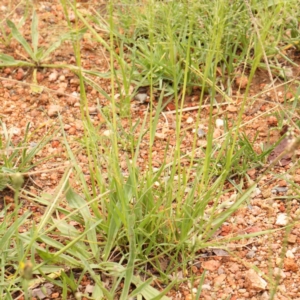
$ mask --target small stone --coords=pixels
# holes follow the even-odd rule
[[[281,213],[277,215],[276,223],[274,224],[281,226],[286,226],[288,223],[288,217],[286,213]]]
[[[295,182],[296,183],[300,183],[300,175],[295,175],[293,178]]]
[[[292,244],[295,244],[297,239],[297,236],[292,234],[290,234],[288,238],[288,242]]]
[[[280,180],[278,184],[280,188],[281,187],[286,187],[287,186],[287,182],[284,180]]]
[[[145,93],[137,93],[139,94],[135,95],[134,99],[138,101],[138,102],[142,104],[146,102],[148,95]]]
[[[272,195],[271,189],[263,189],[262,191],[262,195],[264,199],[271,197]]]
[[[57,148],[60,144],[58,140],[53,140],[51,144],[51,145],[53,148]]]
[[[93,115],[98,113],[98,111],[97,107],[89,107],[88,110],[90,115]]]
[[[160,139],[158,140],[162,140],[166,139],[166,134],[164,133],[160,133],[156,132],[155,134],[155,138]]]
[[[260,300],[269,300],[270,298],[269,293],[266,291],[261,295]]]
[[[222,274],[218,276],[214,279],[214,284],[216,285],[220,285],[225,279],[227,276],[226,274]]]
[[[60,75],[59,77],[59,81],[62,81],[60,82],[65,81],[65,76],[64,75]]]
[[[276,276],[278,276],[282,279],[286,278],[286,276],[284,272],[281,268],[275,267],[274,270],[274,276],[278,277]]]
[[[208,284],[203,284],[202,286],[202,290],[211,290],[211,286]]]
[[[210,271],[214,271],[218,269],[220,266],[221,265],[219,261],[213,260],[208,260],[210,261],[206,261],[201,264],[201,266],[205,269]]]
[[[223,127],[224,125],[224,121],[221,119],[216,119],[216,127],[219,128]]]
[[[50,82],[52,82],[56,81],[58,77],[58,73],[56,72],[52,72],[49,76],[48,78]]]
[[[254,257],[256,254],[256,252],[252,250],[251,250],[247,252],[246,257],[250,259]]]
[[[76,127],[74,126],[72,126],[68,131],[69,134],[74,135],[76,132]]]
[[[270,116],[268,119],[268,125],[271,126],[277,126],[278,125],[278,121],[276,117],[274,116]]]
[[[207,141],[205,140],[198,140],[196,144],[197,144],[197,147],[206,148],[207,146]]]
[[[294,97],[293,93],[289,92],[287,92],[286,95],[286,99],[289,100],[293,98]]]
[[[289,271],[296,272],[298,271],[298,266],[294,259],[290,258],[285,258],[284,261],[284,267],[285,271]]]
[[[241,76],[236,78],[235,83],[236,81],[236,85],[242,89],[245,89],[247,87],[248,81],[248,77],[244,75]]]
[[[112,135],[113,131],[111,130],[105,130],[103,133],[103,135],[108,137]]]
[[[213,133],[213,137],[214,139],[218,138],[222,135],[223,131],[221,129],[217,128],[216,128]]]
[[[291,250],[287,250],[286,255],[287,258],[289,258],[293,259],[295,257],[292,251]]]
[[[50,105],[48,108],[48,112],[47,112],[49,117],[53,117],[57,116],[60,111],[61,111],[61,107],[58,105]]]
[[[280,193],[285,193],[289,190],[288,189],[287,187],[282,187],[278,186],[280,187],[275,187],[270,191],[275,194]]]
[[[261,291],[265,290],[267,286],[267,282],[263,279],[252,269],[251,269],[245,272],[245,287],[247,287],[250,289],[255,289],[253,290]]]
[[[233,105],[229,105],[227,108],[228,111],[231,112],[236,112],[237,111],[237,107]]]
[[[191,124],[195,121],[194,120],[192,117],[188,117],[188,119],[186,121],[187,124]]]
[[[16,81],[17,80],[22,80],[24,77],[25,72],[24,71],[21,67],[20,70],[19,68],[15,76]]]
[[[288,79],[292,79],[294,77],[293,70],[291,67],[283,67],[283,71],[286,78]]]
[[[205,137],[206,134],[203,129],[199,128],[197,132],[198,137],[201,138]]]
[[[38,83],[42,82],[43,78],[44,80],[44,76],[41,72],[37,72],[37,79]]]
[[[238,264],[236,263],[232,263],[228,268],[230,272],[235,273],[240,270],[240,268]]]
[[[7,75],[11,74],[11,69],[7,67],[7,68],[4,69],[4,73]]]

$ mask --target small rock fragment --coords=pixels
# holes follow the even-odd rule
[[[284,267],[285,271],[288,271],[297,272],[298,268],[298,266],[294,259],[290,258],[285,258],[284,261]]]
[[[229,105],[227,108],[228,111],[231,112],[237,112],[237,107],[233,105]]]
[[[244,75],[241,76],[236,78],[235,83],[236,81],[236,85],[242,89],[245,89],[248,83],[248,77]]]
[[[90,115],[94,115],[98,113],[98,111],[97,107],[93,106],[95,107],[88,107],[88,111]]]
[[[198,137],[201,138],[205,137],[206,134],[203,129],[199,128],[197,132]]]
[[[197,148],[198,147],[206,148],[207,146],[207,141],[205,140],[198,140],[196,144],[197,144]]]
[[[286,276],[284,272],[281,268],[275,267],[274,270],[274,276],[278,277],[276,276],[278,276],[282,279],[286,278]]]
[[[74,126],[72,126],[68,131],[69,134],[74,135],[76,132],[76,127]]]
[[[275,187],[270,191],[275,194],[280,193],[285,193],[289,190],[288,189],[287,187]]]
[[[246,257],[250,259],[254,257],[256,254],[256,252],[252,250],[251,250],[247,252]]]
[[[49,76],[48,78],[50,82],[52,82],[56,81],[58,77],[58,73],[56,72],[52,72]]]
[[[103,135],[108,137],[112,135],[113,131],[111,130],[105,130],[103,133]]]
[[[290,234],[288,238],[288,242],[292,244],[295,244],[297,239],[297,236],[292,234]]]
[[[21,68],[19,68],[15,76],[15,79],[18,80],[22,80],[24,77],[25,73],[23,69]]]
[[[148,95],[145,93],[139,93],[135,95],[134,99],[138,101],[138,102],[142,104],[146,102]]]
[[[219,138],[222,134],[223,132],[224,131],[218,128],[217,127],[214,131],[213,136],[214,139]]]
[[[57,116],[60,111],[61,111],[61,107],[58,105],[50,105],[48,108],[48,112],[47,112],[49,117],[53,117]]]
[[[160,133],[156,132],[155,134],[155,138],[162,140],[166,139],[166,134],[164,133]]]
[[[251,269],[246,272],[245,273],[245,287],[259,291],[261,291],[265,290],[267,286],[267,282],[262,278],[252,269]]]
[[[276,221],[276,223],[274,224],[281,226],[286,226],[288,223],[288,217],[286,213],[282,213],[278,214]]]
[[[214,284],[216,285],[219,285],[226,279],[227,275],[225,274],[220,274],[222,275],[218,275],[214,280]]]
[[[278,121],[276,117],[275,116],[271,116],[269,117],[267,123],[268,121],[268,125],[273,127],[278,125]]]
[[[293,259],[295,257],[292,251],[291,250],[287,250],[286,255],[287,258],[289,258]]]
[[[202,267],[207,270],[212,271],[213,271],[217,270],[220,266],[220,262],[215,260],[208,260],[210,261],[206,261],[202,263]]]
[[[216,127],[219,128],[223,127],[224,125],[224,121],[221,119],[216,119]]]
[[[293,69],[290,67],[283,67],[283,72],[286,78],[289,79],[293,78],[294,74],[293,73]]]
[[[195,121],[194,120],[192,117],[188,117],[188,119],[186,121],[187,124],[191,124]]]

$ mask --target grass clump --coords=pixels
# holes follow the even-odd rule
[[[174,285],[190,280],[204,280],[204,275],[199,278],[179,278],[178,273],[191,274],[190,265],[198,256],[201,250],[211,247],[225,248],[232,239],[219,238],[216,233],[234,212],[250,200],[258,181],[243,185],[247,170],[263,163],[268,152],[257,155],[250,140],[238,131],[242,126],[242,116],[253,75],[262,64],[264,55],[272,57],[277,53],[287,29],[282,21],[291,13],[292,3],[279,2],[272,5],[267,1],[253,2],[250,15],[246,1],[214,1],[214,5],[205,1],[143,1],[143,3],[123,0],[116,3],[110,1],[107,8],[109,14],[105,20],[94,16],[86,18],[70,3],[62,0],[62,5],[72,8],[77,18],[110,53],[110,74],[111,94],[105,94],[113,111],[103,113],[108,134],[104,135],[99,134],[100,128],[95,128],[85,111],[88,105],[85,86],[89,84],[97,90],[97,83],[81,68],[80,40],[72,40],[77,62],[76,71],[80,80],[81,109],[84,126],[84,136],[81,141],[81,150],[87,154],[89,183],[84,175],[81,166],[64,133],[63,137],[71,162],[54,195],[44,194],[30,199],[47,206],[44,217],[30,232],[17,234],[15,226],[8,236],[4,234],[5,240],[12,239],[23,245],[18,254],[12,251],[8,242],[4,244],[10,256],[15,255],[13,281],[0,291],[4,297],[9,294],[32,286],[31,276],[24,276],[25,260],[30,257],[32,275],[39,274],[62,289],[65,298],[72,294],[79,298],[84,296],[93,299],[126,299],[139,296],[148,299],[169,299],[166,295]],[[202,120],[202,105],[206,95],[210,106],[206,147],[197,147],[197,134],[193,136],[188,153],[182,153],[182,142],[184,138],[183,108],[186,95],[196,91],[199,96],[199,108],[196,117],[195,130]],[[241,73],[247,73],[249,79],[237,118],[218,141],[214,138],[215,120],[213,113],[217,95],[224,101],[233,102],[232,92],[234,77]],[[130,89],[131,84],[136,88],[149,85],[150,102],[147,110],[138,122],[129,114],[118,114],[116,94],[128,105],[131,98]],[[175,102],[175,141],[172,145],[167,135],[159,144],[164,155],[161,159],[157,168],[153,168],[158,129],[161,122],[166,98]],[[79,294],[79,284],[87,276],[94,281],[94,288],[90,293]],[[90,24],[91,20],[109,32],[109,43]],[[26,214],[14,225],[19,226],[28,219],[30,214]],[[252,29],[253,20],[258,23],[259,35]],[[80,189],[75,191],[71,184],[75,181],[80,184]],[[143,159],[145,166],[141,166],[140,159],[146,148],[147,152]],[[161,288],[152,287],[157,277]],[[122,125],[125,118],[130,129]],[[10,261],[11,257],[3,256],[3,261]],[[23,262],[21,267],[17,267],[17,261]],[[201,284],[196,294],[201,294]],[[237,235],[234,239],[245,238]]]

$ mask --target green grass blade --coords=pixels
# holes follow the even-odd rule
[[[31,27],[31,32],[32,44],[33,52],[35,59],[37,58],[38,44],[39,35],[38,30],[38,18],[35,10],[33,13]]]
[[[24,214],[15,221],[12,225],[7,228],[5,232],[1,238],[0,249],[0,251],[4,250],[5,247],[8,241],[10,241],[12,237],[14,234],[18,229],[31,214],[31,212],[27,212]]]
[[[7,23],[8,27],[12,30],[12,36],[22,45],[24,49],[30,57],[31,59],[35,61],[35,57],[33,52],[29,44],[28,43],[19,31],[16,26],[12,21],[8,20],[7,19]]]
[[[134,269],[134,263],[136,255],[136,246],[134,230],[133,229],[135,220],[134,215],[133,215],[129,217],[128,225],[128,229],[129,249],[129,258],[125,274],[125,280],[124,285],[120,299],[124,299],[124,300],[128,299],[128,294],[132,280]]]
[[[83,217],[85,224],[85,228],[90,228],[93,224],[93,219],[88,206],[84,206],[85,203],[86,205],[86,201],[76,193],[75,193],[68,183],[66,186],[66,198],[70,206],[76,208],[80,208],[81,206],[80,212]],[[89,244],[93,253],[94,257],[97,257],[99,253],[97,245],[97,238],[96,231],[92,230],[94,231],[88,231],[87,234]],[[100,222],[102,221],[101,219]]]

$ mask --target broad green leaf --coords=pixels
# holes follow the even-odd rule
[[[12,31],[12,35],[23,47],[26,52],[27,52],[31,59],[35,60],[34,54],[30,46],[23,36],[21,34],[13,22],[9,20],[7,20],[7,24]]]
[[[31,31],[32,43],[33,51],[35,58],[36,59],[37,59],[38,41],[39,37],[38,28],[38,18],[36,12],[37,11],[34,11],[32,19],[31,27]]]
[[[80,196],[67,184],[66,187],[66,198],[70,206],[74,208],[80,208],[79,212],[80,212],[83,217],[85,224],[86,229],[91,228],[94,223],[93,219],[89,210],[89,208],[86,204],[86,201]],[[94,256],[96,257],[98,254],[97,239],[96,232],[95,230],[91,230],[87,232],[88,241],[92,250]]]
[[[1,53],[0,54],[0,60],[4,62],[16,62],[16,61],[12,56]]]
[[[34,64],[29,62],[24,61],[16,60],[11,56],[1,53],[0,54],[0,67],[7,67],[11,66],[16,67],[28,66],[29,67],[34,66]]]
[[[92,295],[94,299],[103,299],[103,293],[100,286],[96,284],[94,288],[93,293]]]

